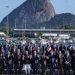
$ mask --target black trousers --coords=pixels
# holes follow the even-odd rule
[[[46,66],[43,62],[41,65],[42,71],[42,75],[44,75],[46,67]]]
[[[75,75],[75,64],[72,64],[73,75]]]
[[[34,64],[33,67],[33,74],[37,74],[38,72],[38,64]]]
[[[70,75],[70,70],[71,68],[69,64],[65,64],[67,65],[64,65],[64,75]]]

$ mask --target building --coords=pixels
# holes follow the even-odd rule
[[[4,32],[0,32],[0,37],[7,37],[7,36]]]
[[[16,36],[14,35],[19,36],[24,36],[28,34],[29,35],[34,35],[36,33],[40,33],[38,32],[45,33],[49,33],[62,34],[70,34],[71,36],[75,36],[75,29],[13,29],[13,36]]]

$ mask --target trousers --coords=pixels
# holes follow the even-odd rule
[[[26,74],[30,74],[31,68],[31,64],[24,64],[23,66],[23,70]]]

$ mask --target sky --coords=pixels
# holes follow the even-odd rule
[[[66,13],[70,13],[75,14],[75,0],[51,0],[52,3],[54,7],[57,14]],[[27,0],[0,0],[0,22],[1,22],[3,18],[7,15],[13,10],[19,6],[25,1]],[[7,8],[7,6],[8,6],[8,7]]]

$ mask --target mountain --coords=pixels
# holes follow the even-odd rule
[[[74,15],[70,13],[64,13],[57,15],[53,18],[50,20],[49,24],[53,26],[53,28],[66,28],[64,27],[68,28],[66,27],[67,25],[68,27],[69,28],[75,28],[75,15]]]
[[[70,13],[61,13],[63,14],[58,14],[53,18],[49,21],[47,22],[41,23],[36,25],[32,25],[32,27],[37,28],[44,27],[49,29],[50,28],[56,28],[54,29],[59,28],[63,29],[61,28],[69,29],[73,28],[74,30],[75,26],[75,15],[74,15]]]
[[[55,11],[53,5],[52,5],[50,0],[28,0],[26,1],[20,6],[14,10],[8,15],[8,19],[10,28],[33,28],[32,25],[33,25],[46,22],[50,21],[52,17],[53,18],[55,15]],[[8,22],[7,24],[7,17],[5,17],[1,23],[2,28],[3,26],[7,26]]]
[[[55,11],[53,6],[50,1],[51,0],[28,0],[26,1],[20,6],[14,10],[8,15],[8,19],[10,27],[11,28],[39,28],[44,27],[49,29],[50,28],[65,28],[66,29],[75,28],[75,15],[74,15],[70,13],[55,14]],[[7,22],[7,17],[5,17],[1,23],[0,26],[0,28],[5,27],[7,27],[8,23]]]

